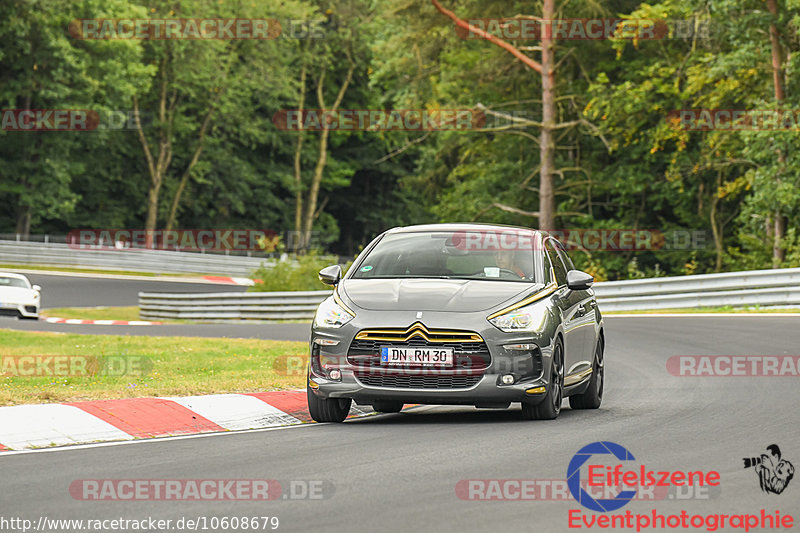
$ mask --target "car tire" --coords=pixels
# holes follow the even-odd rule
[[[563,347],[560,340],[557,340],[554,346],[551,365],[550,383],[548,387],[547,393],[540,403],[534,405],[522,403],[522,414],[524,419],[529,420],[551,420],[555,419],[559,416],[563,399],[564,365]]]
[[[312,419],[317,422],[332,422],[339,423],[344,421],[348,417],[352,401],[350,398],[344,399],[335,398],[325,399],[321,398],[315,394],[310,387],[307,387],[307,395],[309,411]]]
[[[600,407],[602,401],[604,382],[604,349],[602,339],[598,339],[592,370],[592,376],[585,392],[579,395],[569,397],[569,404],[572,409],[596,409]]]
[[[380,401],[372,404],[373,410],[379,413],[397,413],[401,411],[404,406],[404,404],[400,402],[390,401]]]

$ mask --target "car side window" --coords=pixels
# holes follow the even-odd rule
[[[561,243],[555,240],[556,248],[566,267],[567,271],[575,269],[574,264]]]
[[[552,271],[551,262],[547,253],[543,253],[542,256],[544,275],[544,282],[546,286],[555,281],[551,274]]]
[[[554,245],[554,241],[548,238],[545,242],[545,249],[549,258],[554,271],[555,272],[556,282],[559,287],[566,284],[566,274],[567,270]]]

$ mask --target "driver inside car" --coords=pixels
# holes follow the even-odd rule
[[[524,271],[521,267],[514,251],[510,250],[496,250],[494,253],[494,258],[498,268],[512,272],[522,279],[527,277]]]

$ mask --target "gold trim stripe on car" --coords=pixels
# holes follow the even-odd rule
[[[544,298],[558,289],[558,286],[553,282],[552,282],[539,291],[512,305],[498,311],[488,316],[487,319],[492,319],[496,317]]]
[[[579,383],[585,379],[592,374],[593,369],[591,367],[587,369],[564,377],[564,386],[570,386]]]
[[[338,294],[338,287],[335,287],[333,293],[334,302],[338,305],[343,309],[354,317],[356,316],[356,313],[349,308],[341,299]]]
[[[429,330],[420,322],[416,322],[405,329],[398,328],[376,329],[363,330],[356,334],[355,339],[360,340],[389,341],[399,341],[404,342],[416,337],[421,338],[429,342],[484,342],[483,338],[476,333],[471,332],[447,330]]]

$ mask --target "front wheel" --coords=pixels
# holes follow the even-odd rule
[[[348,417],[352,401],[350,398],[345,399],[333,398],[325,399],[321,398],[315,394],[310,387],[307,387],[307,395],[309,411],[312,419],[317,422],[334,422],[339,423],[344,421]]]
[[[604,384],[604,357],[602,340],[598,339],[592,370],[592,376],[589,384],[586,390],[583,394],[569,397],[569,401],[571,409],[596,409],[600,407],[602,400]]]
[[[563,396],[564,367],[563,350],[560,340],[557,340],[553,350],[551,365],[550,381],[546,396],[538,405],[522,404],[522,414],[524,419],[531,420],[549,420],[556,419],[560,413]]]

